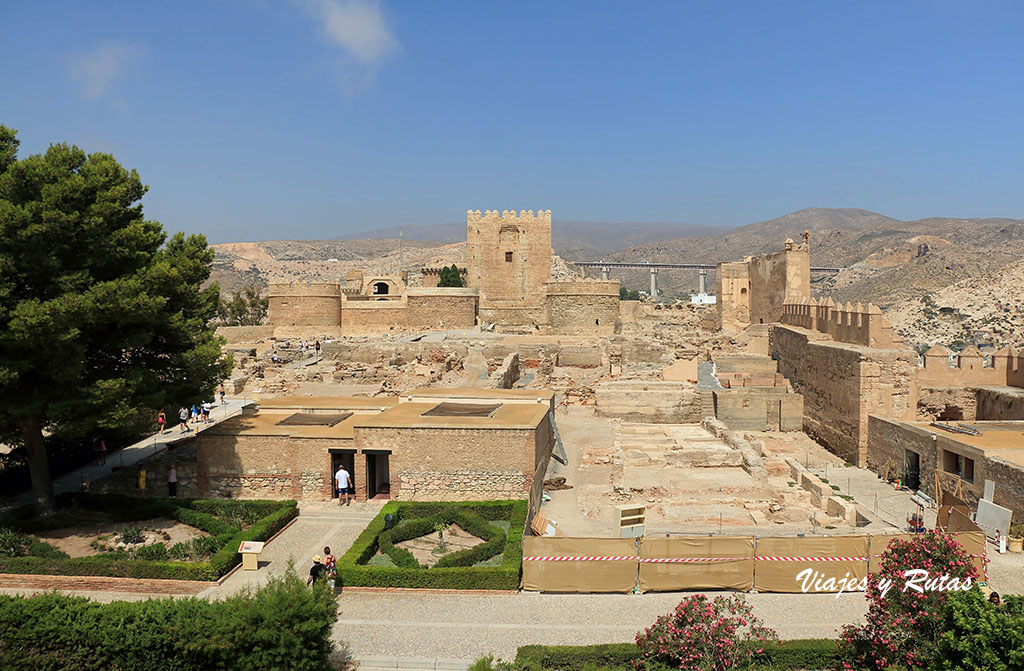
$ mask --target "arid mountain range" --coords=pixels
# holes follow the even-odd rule
[[[839,274],[816,276],[813,293],[838,300],[878,304],[912,345],[938,342],[949,345],[981,339],[1000,344],[1024,345],[1024,308],[1019,287],[1024,279],[1024,220],[932,218],[904,222],[867,210],[812,208],[723,232],[686,224],[665,224],[553,222],[553,246],[557,255],[570,260],[638,261],[712,264],[779,249],[787,238],[798,240],[804,230],[810,231],[812,265],[844,267]],[[364,238],[343,240],[246,242],[215,245],[217,253],[213,278],[229,291],[250,282],[263,286],[269,281],[340,280],[352,269],[394,273],[401,267],[412,271],[411,283],[417,283],[417,270],[424,266],[464,262],[464,224],[404,227],[405,238]],[[697,275],[692,271],[661,271],[658,286],[669,297],[696,291]],[[647,289],[650,280],[646,270],[613,273],[629,288]],[[556,258],[552,270],[560,277],[575,270]],[[429,240],[412,240],[418,232]],[[374,233],[396,234],[388,228]]]

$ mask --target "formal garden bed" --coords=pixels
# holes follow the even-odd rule
[[[0,520],[0,573],[72,576],[99,576],[214,581],[224,575],[240,562],[238,547],[242,541],[266,541],[297,515],[296,501],[259,501],[192,499],[140,499],[116,495],[72,494],[58,498],[59,513],[51,517],[40,518],[32,516],[30,507],[20,509]]]
[[[515,590],[519,587],[522,556],[522,539],[527,513],[527,501],[487,501],[481,502],[388,502],[337,563],[344,586]]]

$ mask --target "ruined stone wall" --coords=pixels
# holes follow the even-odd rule
[[[197,474],[199,495],[218,497],[313,500],[328,500],[331,496],[331,462],[328,449],[332,447],[349,447],[350,441],[333,441],[282,436],[245,436],[199,435],[197,439]]]
[[[923,421],[974,421],[977,417],[977,402],[978,390],[973,388],[953,387],[926,387],[922,386],[919,390],[919,394],[916,419]]]
[[[631,421],[659,423],[693,423],[700,422],[702,418],[700,395],[696,385],[686,382],[656,381],[612,381],[599,383],[594,389],[597,415],[605,417],[616,417]]]
[[[551,210],[531,211],[489,211],[484,212],[469,210],[467,214],[467,241],[466,258],[468,286],[480,289],[482,306],[492,300],[511,300],[515,301],[534,300],[543,295],[543,285],[550,280],[551,246]]]
[[[742,262],[717,263],[716,272],[717,320],[717,328],[735,331],[740,330],[750,322],[750,280],[747,263]]]
[[[340,323],[341,299],[341,286],[335,283],[278,283],[269,285],[268,298],[268,322],[275,327],[303,327],[336,329]]]
[[[977,390],[977,396],[976,415],[978,420],[1024,420],[1024,390],[1014,389],[994,389],[982,388]]]
[[[272,324],[263,326],[221,326],[216,329],[216,334],[224,338],[228,344],[239,343],[255,343],[259,341],[273,336],[275,328]]]
[[[619,281],[589,281],[587,282],[558,282],[548,283],[545,288],[547,298],[548,324],[548,333],[570,335],[609,335],[614,333],[619,316]]]
[[[360,450],[391,450],[389,468],[391,479],[391,499],[396,500],[464,500],[512,498],[523,499],[528,497],[530,481],[534,472],[536,434],[534,430],[516,429],[411,429],[380,427],[355,427],[355,443]]]
[[[804,413],[804,430],[840,457],[862,466],[867,458],[867,429],[868,415],[874,413],[899,419],[913,419],[916,415],[918,391],[916,381],[916,353],[911,350],[881,350],[834,342],[824,334],[795,327],[776,325],[771,329],[771,354],[779,363],[779,372],[791,381],[795,391],[803,395]]]
[[[754,257],[748,262],[749,292],[749,324],[769,324],[781,321],[784,302],[804,298],[810,298],[810,271],[809,252],[806,247],[796,247],[790,249]]]
[[[459,288],[436,288],[411,289],[407,290],[407,304],[408,308],[407,325],[413,329],[469,329],[475,327],[479,292],[475,289]]]
[[[803,427],[803,401],[802,396],[784,387],[774,388],[753,387],[748,388],[721,390],[713,390],[715,417],[730,429],[736,431],[800,431]]]
[[[479,307],[479,315],[481,324],[492,324],[497,325],[497,332],[530,333],[542,334],[547,332],[547,311],[545,303],[541,301],[533,305],[528,305],[521,301],[487,301],[481,296]]]
[[[405,330],[408,326],[408,305],[406,299],[370,300],[350,300],[346,298],[342,303],[341,318],[342,334],[350,335],[377,334]]]

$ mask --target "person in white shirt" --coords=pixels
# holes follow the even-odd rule
[[[345,501],[344,505],[350,505],[351,499],[351,479],[350,475],[344,468],[344,466],[339,466],[338,470],[335,475],[335,481],[338,493],[339,505],[342,505],[342,498],[344,497]]]

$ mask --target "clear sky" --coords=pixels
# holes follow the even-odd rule
[[[128,3],[0,0],[0,122],[19,130],[23,155],[43,151],[51,142],[70,141],[89,151],[108,151],[150,185],[144,210],[168,229],[204,233],[213,241],[328,238],[373,227],[463,221],[466,209],[551,209],[556,219],[607,221],[673,221],[732,227],[810,207],[860,207],[903,219],[931,216],[1024,216],[1024,3],[939,0],[867,2],[697,2],[333,0],[222,0]]]

